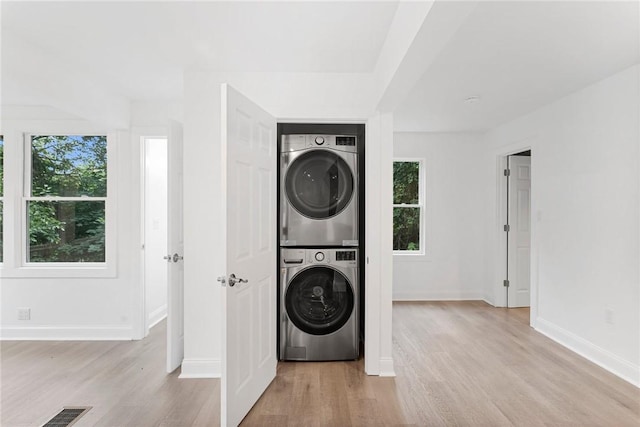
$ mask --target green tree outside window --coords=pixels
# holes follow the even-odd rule
[[[52,136],[31,136],[31,157],[30,194],[27,201],[28,246],[27,251],[27,262],[105,262],[105,236],[107,184],[107,136],[88,136],[72,135]]]
[[[393,167],[393,251],[421,251],[421,228],[422,202],[420,192],[421,185],[420,180],[421,173],[420,172],[421,163],[418,161],[394,161]]]

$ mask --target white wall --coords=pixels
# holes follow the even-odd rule
[[[532,149],[532,273],[533,301],[537,300],[537,312],[532,309],[532,324],[538,330],[635,384],[640,386],[640,337],[639,212],[640,66],[636,65],[525,116],[492,130],[487,137],[494,157],[520,144],[530,144]],[[489,276],[494,278],[488,291],[498,295],[499,272],[492,271]],[[495,230],[495,217],[486,222],[487,230]],[[487,247],[497,248],[495,239],[491,235]],[[495,159],[489,167],[496,171]],[[497,201],[494,185],[492,200]],[[607,322],[607,312],[612,320]]]
[[[127,132],[115,132],[116,143],[109,159],[116,164],[113,186],[109,186],[109,196],[116,201],[115,262],[112,270],[92,272],[54,272],[50,274],[39,271],[26,272],[22,269],[14,268],[9,272],[7,260],[13,260],[16,268],[20,258],[17,242],[19,229],[15,224],[19,221],[22,198],[22,132],[47,133],[91,133],[112,131],[87,122],[70,115],[45,107],[19,107],[3,106],[2,129],[5,147],[5,266],[0,272],[2,339],[131,339],[134,335],[137,308],[134,303],[139,274],[137,259],[140,229],[139,220],[139,204],[132,192],[126,190],[139,181],[136,172],[139,167],[131,162],[134,152]],[[31,308],[31,321],[17,321],[17,309],[21,307]]]
[[[425,215],[426,213],[425,230],[426,255],[394,255],[393,284],[393,300],[462,300],[485,299],[486,283],[485,237],[486,231],[482,219],[486,212],[485,206],[489,204],[486,196],[486,184],[490,178],[486,165],[489,160],[483,136],[479,134],[394,133],[394,157],[424,159],[426,188]]]
[[[167,316],[167,261],[162,258],[168,254],[167,234],[167,138],[145,138],[145,184],[144,199],[144,224],[145,302],[147,318],[147,326],[152,327]]]

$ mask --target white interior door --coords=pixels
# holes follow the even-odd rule
[[[508,160],[510,172],[509,179],[508,212],[509,223],[508,246],[508,278],[509,282],[508,293],[508,307],[530,307],[530,267],[531,221],[531,157],[525,156],[509,156]]]
[[[223,244],[226,248],[226,283],[223,287],[222,309],[223,337],[221,391],[221,426],[237,426],[274,378],[276,373],[276,306],[277,268],[275,226],[276,210],[276,123],[274,118],[251,101],[226,84],[222,88],[222,114],[223,184],[226,201],[226,228]]]
[[[183,285],[184,267],[182,258],[184,245],[183,232],[183,132],[181,123],[170,121],[170,133],[168,141],[168,186],[168,205],[167,226],[168,258],[167,333],[167,372],[172,372],[181,365],[184,355],[184,289]]]

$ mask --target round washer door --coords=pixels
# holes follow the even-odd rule
[[[313,267],[302,271],[293,277],[287,288],[285,295],[285,305],[288,317],[297,328],[309,334],[318,335],[325,335],[335,332],[345,325],[353,312],[354,304],[354,295],[351,284],[343,274],[338,271],[328,267]]]
[[[347,163],[337,154],[328,150],[311,150],[299,156],[289,165],[285,178],[285,193],[290,203],[300,214],[313,219],[327,219],[338,214],[348,206],[354,191],[354,180],[353,175]]]

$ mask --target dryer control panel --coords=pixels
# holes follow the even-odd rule
[[[284,153],[314,148],[323,148],[341,151],[357,153],[357,136],[351,135],[320,135],[315,134],[311,135],[282,135],[280,152]]]

